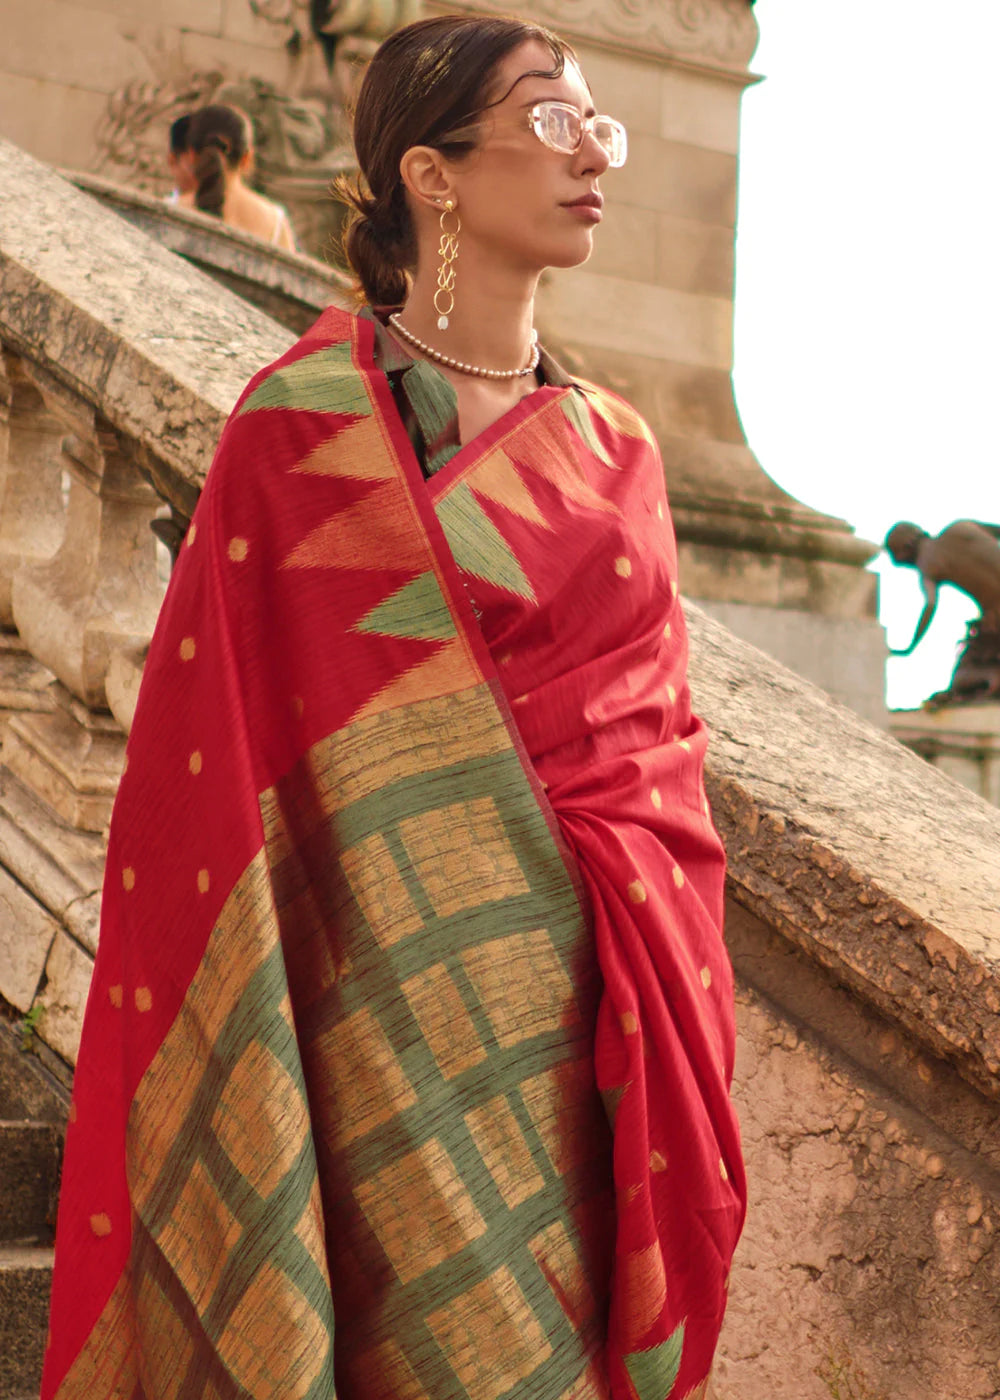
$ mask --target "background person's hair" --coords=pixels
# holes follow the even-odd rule
[[[188,130],[187,147],[195,153],[194,174],[197,183],[194,202],[197,209],[222,217],[225,193],[225,171],[235,169],[252,145],[252,128],[248,116],[239,109],[221,104],[210,104],[192,113]]]
[[[191,122],[191,113],[186,113],[176,118],[171,124],[169,130],[169,148],[172,155],[177,157],[185,153],[189,148],[189,130]]]
[[[531,71],[545,77],[559,78],[572,49],[549,31],[532,23],[503,17],[441,16],[418,21],[395,32],[377,50],[364,77],[354,113],[354,141],[361,177],[356,184],[344,179],[337,182],[338,192],[353,209],[344,237],[344,253],[358,280],[358,297],[372,305],[398,305],[406,300],[409,287],[407,272],[415,266],[416,242],[399,164],[405,151],[417,145],[432,146],[455,160],[475,149],[475,132],[460,132],[507,95],[494,91],[497,66],[517,47],[534,39],[552,52],[552,68]]]

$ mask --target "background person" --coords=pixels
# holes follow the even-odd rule
[[[297,246],[285,208],[252,189],[246,182],[253,170],[254,154],[252,125],[247,115],[238,109],[224,104],[210,104],[193,112],[188,132],[188,141],[193,160],[194,188],[180,197],[180,205],[218,216],[226,223],[276,246],[294,251]]]

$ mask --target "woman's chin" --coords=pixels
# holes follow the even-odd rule
[[[587,262],[593,253],[593,228],[587,227],[580,230],[572,240],[561,240],[558,249],[553,248],[553,254],[547,265],[554,268],[571,268],[579,266]]]

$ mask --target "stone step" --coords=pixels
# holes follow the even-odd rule
[[[0,1396],[7,1400],[27,1400],[38,1395],[46,1336],[53,1253],[51,1249],[34,1246],[0,1245]]]
[[[70,1098],[68,1082],[70,1072],[68,1066],[61,1066],[62,1079],[58,1079],[41,1062],[36,1054],[26,1052],[24,1031],[5,1019],[18,1014],[0,1003],[0,1121],[25,1121],[42,1122],[64,1128],[67,1120]],[[0,825],[2,825],[2,805],[5,794],[0,791]],[[4,863],[0,836],[0,866]]]
[[[5,1121],[0,1118],[0,1242],[30,1242],[48,1245],[54,1228],[61,1158],[61,1132],[55,1125],[33,1121]]]

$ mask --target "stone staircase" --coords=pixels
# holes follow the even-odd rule
[[[38,1394],[45,1337],[52,1263],[52,1243],[64,1127],[68,1108],[69,1093],[22,1047],[20,1037],[6,1024],[0,1026],[0,1400],[33,1400]]]

